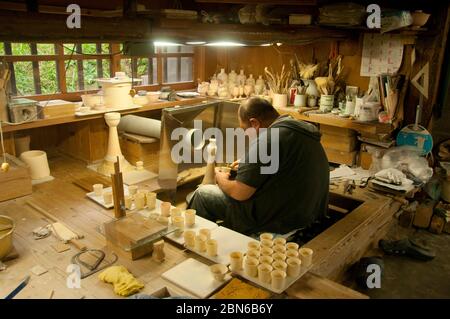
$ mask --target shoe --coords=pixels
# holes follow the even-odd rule
[[[381,273],[380,275],[382,276],[384,272],[384,262],[381,256],[373,256],[371,257],[366,257],[362,258],[355,264],[353,272],[355,280],[358,285],[361,289],[368,289],[367,282],[368,276],[371,275],[371,272],[367,270],[369,265],[375,264],[380,266]]]
[[[407,238],[400,240],[395,241],[381,240],[379,242],[379,246],[385,253],[389,255],[406,256],[416,259],[424,261],[428,261],[434,259],[435,255],[434,251],[415,242]]]

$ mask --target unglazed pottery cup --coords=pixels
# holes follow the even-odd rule
[[[175,231],[175,235],[179,237],[180,236],[183,234],[184,228],[184,217],[180,216],[174,216],[176,217],[172,217],[172,222],[173,226],[177,228],[177,231]]]
[[[286,256],[288,258],[299,258],[299,252],[296,250],[289,249],[288,251],[287,249]]]
[[[260,241],[262,241],[266,239],[269,240],[273,240],[273,235],[270,233],[262,233],[260,236]]]
[[[259,243],[255,241],[250,241],[252,242],[248,242],[247,247],[248,250],[250,250],[254,249],[258,250],[260,249],[260,245]]]
[[[167,217],[171,216],[170,215],[171,203],[169,202],[161,202],[160,207],[161,215]]]
[[[271,273],[271,285],[272,289],[278,290],[283,289],[283,288],[285,285],[286,276],[286,272],[285,271],[274,269]]]
[[[169,220],[168,217],[160,215],[157,219],[158,222],[162,224],[167,226],[169,224]]]
[[[261,242],[261,246],[264,247],[272,248],[273,246],[273,241],[268,239],[263,239]]]
[[[218,246],[217,240],[213,239],[210,239],[206,241],[206,251],[208,256],[213,257],[217,256]]]
[[[282,260],[280,261],[285,261],[286,259],[286,255],[282,253],[274,253],[272,256],[272,257],[274,260],[275,261]]]
[[[179,208],[171,208],[170,213],[172,223],[174,222],[174,218],[177,217],[183,216],[182,215],[182,210]]]
[[[289,250],[294,249],[292,250],[297,250],[299,249],[299,245],[296,243],[292,242],[288,242],[287,244],[286,242],[286,246],[285,244],[287,250]]]
[[[230,258],[230,270],[233,271],[241,271],[242,269],[243,260],[243,256],[241,252],[235,251],[236,252],[231,252],[229,256]]]
[[[252,257],[258,259],[259,259],[260,255],[260,251],[255,249],[250,249],[252,250],[248,250],[246,256],[248,257]]]
[[[102,196],[103,194],[103,184],[94,184],[93,187],[93,191],[96,197],[97,196]]]
[[[281,237],[276,237],[278,238],[273,239],[273,243],[276,247],[276,245],[280,245],[285,246],[286,242],[286,239]]]
[[[184,214],[186,227],[192,227],[195,225],[196,211],[197,210],[191,209],[187,209]]]
[[[260,282],[265,283],[270,283],[271,281],[271,272],[273,271],[273,267],[269,264],[260,264],[258,267],[258,278]]]
[[[245,259],[244,266],[244,270],[247,275],[251,277],[257,277],[258,273],[258,267],[259,263],[258,259],[257,259],[253,257],[246,257]]]
[[[260,255],[259,260],[260,264],[267,264],[271,265],[273,262],[273,258],[270,256],[267,255],[263,256],[265,255],[261,256]]]
[[[292,277],[296,277],[300,274],[301,264],[301,260],[298,258],[288,258],[286,262],[287,266],[287,276]]]
[[[150,192],[146,194],[146,201],[147,207],[149,210],[153,210],[155,208],[156,204],[156,200],[157,194],[153,192]]]
[[[129,195],[128,196],[124,196],[124,200],[125,208],[129,210],[130,210],[132,205],[133,199],[133,197]]]
[[[207,248],[206,243],[207,239],[204,235],[200,234],[195,236],[195,250],[197,250],[199,252],[205,252]]]
[[[184,240],[186,247],[191,248],[189,249],[194,249],[195,247],[195,238],[196,234],[195,231],[189,230],[187,230],[183,232]]]
[[[200,229],[199,231],[199,235],[200,234],[204,235],[207,239],[207,240],[211,239],[211,233],[210,229],[202,228],[204,229]]]
[[[113,195],[112,192],[104,192],[103,194],[103,198],[105,205],[109,205],[112,204],[113,199]]]
[[[273,250],[271,248],[267,247],[261,247],[260,251],[260,255],[267,256],[272,256],[273,252]]]
[[[134,198],[136,209],[139,210],[143,209],[145,206],[145,194],[141,193],[139,193],[135,195]]]
[[[286,247],[284,245],[278,244],[279,245],[274,245],[272,248],[274,252],[279,253],[280,253],[284,254],[286,251]]]
[[[135,195],[137,193],[138,187],[139,186],[133,185],[129,186],[128,185],[128,189],[129,195]]]
[[[225,275],[227,274],[228,270],[227,266],[222,264],[215,264],[210,266],[210,270],[215,280],[222,281],[226,280],[225,279]]]
[[[143,161],[137,161],[136,164],[136,169],[138,170],[142,170],[144,169],[143,165]]]
[[[304,267],[308,267],[310,266],[312,262],[313,250],[305,247],[306,248],[300,248],[299,251],[299,256],[302,262],[302,266]]]
[[[284,261],[280,260],[274,260],[273,264],[272,262],[272,267],[277,270],[279,270],[286,271],[287,267],[287,265]]]

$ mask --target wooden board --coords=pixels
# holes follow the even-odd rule
[[[92,192],[93,190],[92,186],[95,184],[103,184],[105,189],[106,188],[111,186],[111,179],[96,174],[95,176],[92,176],[76,179],[72,182],[76,185],[89,192]]]
[[[289,288],[285,291],[289,297],[293,297],[301,299],[368,299],[368,296],[330,280],[327,279],[310,272],[308,272],[303,276]]]
[[[222,282],[215,280],[208,266],[192,258],[189,258],[161,275],[163,278],[175,284],[181,288],[190,292],[200,298],[207,298],[231,279],[231,275],[226,275],[225,281]]]
[[[32,182],[31,177],[29,171],[27,167],[23,162],[16,158],[6,153],[7,161],[10,165],[9,171],[5,172],[0,172],[0,202],[3,201],[31,194],[32,192]]]
[[[320,132],[324,134],[338,135],[341,136],[354,136],[356,135],[356,131],[352,129],[338,127],[334,126],[320,124]]]
[[[114,201],[112,201],[109,205],[105,204],[103,196],[96,196],[94,192],[90,192],[86,194],[87,197],[105,208],[110,209],[114,207]],[[129,193],[128,186],[124,184],[123,186],[124,190],[124,194],[125,196],[129,195]],[[112,194],[112,187],[108,187],[103,189],[103,192],[111,192]]]

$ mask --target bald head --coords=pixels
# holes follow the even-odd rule
[[[259,129],[260,127],[265,128],[269,127],[275,120],[279,115],[275,109],[267,100],[257,97],[252,97],[243,102],[240,107],[238,112],[239,114],[240,126],[245,129],[249,127],[253,127]]]

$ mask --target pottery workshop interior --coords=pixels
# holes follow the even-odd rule
[[[448,1],[434,1],[218,0],[117,0],[99,1],[77,0],[0,1],[0,299],[182,299],[185,314],[204,308],[188,308],[192,299],[207,301],[241,299],[264,299],[267,306],[286,299],[295,306],[297,299],[450,299],[450,50],[449,46],[450,8]]]

